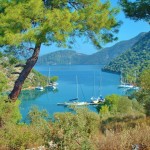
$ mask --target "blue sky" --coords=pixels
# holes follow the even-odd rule
[[[138,35],[139,33],[144,32],[148,32],[150,29],[150,25],[146,22],[142,21],[138,21],[136,22],[130,19],[125,17],[124,13],[121,11],[118,16],[117,19],[123,21],[123,23],[119,29],[119,33],[117,34],[118,40],[112,43],[109,43],[105,45],[103,45],[103,48],[108,47],[109,47],[120,41],[127,40],[128,40]],[[78,39],[74,45],[73,44],[72,50],[74,50],[81,53],[87,54],[91,54],[97,52],[97,49],[92,45],[93,44],[87,41],[82,40],[84,39]],[[40,55],[46,54],[52,52],[59,50],[63,50],[65,48],[59,48],[54,45],[50,45],[52,46],[42,46]],[[117,0],[111,0],[112,6],[114,7],[118,6]],[[100,1],[104,1],[106,0],[102,0]]]

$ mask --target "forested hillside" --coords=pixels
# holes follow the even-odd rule
[[[2,54],[0,51],[0,73],[4,76],[6,77],[6,81],[7,85],[6,86],[6,90],[12,90],[14,83],[22,69],[21,65],[19,66],[21,67],[16,67],[17,64],[23,64],[24,63],[18,60],[14,57],[10,55]],[[26,88],[34,88],[34,87],[38,86],[38,84],[44,85],[43,86],[47,84],[47,77],[44,76],[35,70],[33,69],[31,73],[30,72],[29,76],[25,82],[23,86],[24,90]]]
[[[144,69],[148,69],[150,66],[150,32],[149,32],[141,39],[143,40],[140,40],[130,49],[119,56],[109,63],[109,65],[105,66],[103,70],[106,71],[120,73],[121,69],[124,72],[128,72],[128,74],[133,75],[133,74],[136,70],[137,74],[138,72],[142,72]]]
[[[67,64],[79,64],[84,65],[94,64],[92,65],[99,64],[108,64],[111,60],[130,48],[146,34],[144,33],[142,33],[129,40],[119,42],[113,46],[111,47],[105,48],[93,54],[89,55],[87,55],[70,50],[63,50],[54,52],[41,56],[38,60],[38,64],[48,64],[52,65]]]

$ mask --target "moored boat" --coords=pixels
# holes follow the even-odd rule
[[[36,87],[34,88],[38,90],[42,90],[45,89],[41,86],[38,86]]]

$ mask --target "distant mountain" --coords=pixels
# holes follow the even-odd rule
[[[39,57],[37,64],[48,64],[52,65],[63,64],[95,64],[107,64],[113,59],[121,54],[130,48],[137,42],[146,34],[144,33],[140,33],[140,34],[133,38],[129,40],[119,42],[113,46],[111,47],[105,48],[91,55],[81,54],[83,53],[77,53],[76,51],[68,50],[63,50],[50,53]]]
[[[39,57],[37,65],[38,64],[48,64],[52,65],[63,64],[83,64],[84,60],[86,59],[87,55],[79,53],[75,52],[77,51],[67,50],[62,50],[54,52],[41,56],[42,57]]]
[[[141,40],[140,40],[130,49],[123,53],[119,56],[113,60],[107,65],[102,69],[105,71],[114,72],[118,72],[118,73],[122,70],[128,74],[130,74],[132,76],[136,70],[137,73],[142,71],[142,70],[150,68],[150,32],[149,32],[145,34],[144,35]]]

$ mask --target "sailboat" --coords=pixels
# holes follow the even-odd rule
[[[47,87],[50,87],[54,90],[58,88],[56,87],[58,84],[54,82],[53,84],[50,80],[50,69],[49,67],[48,76]]]
[[[137,86],[136,85],[137,79],[137,75],[136,70],[134,74],[135,78],[134,85],[132,89],[134,90],[138,90],[141,89]]]
[[[130,91],[128,90],[133,91],[131,90],[135,91],[138,91],[140,88],[136,85],[137,79],[137,75],[135,70],[134,77],[135,79],[134,80],[133,87],[132,87],[126,90]]]
[[[97,104],[101,102],[104,102],[105,100],[102,96],[102,94],[100,92],[100,96],[96,97],[95,96],[95,73],[94,76],[94,90],[93,88],[94,92],[94,96],[91,97],[91,99],[92,103]],[[100,80],[100,88],[101,86],[101,78]],[[100,91],[101,92],[101,89],[99,89]],[[101,76],[101,75],[100,74],[100,76]]]
[[[121,73],[120,80],[121,84],[117,87],[120,88],[133,88],[134,86],[132,84],[128,83],[126,83],[123,81],[122,72]]]
[[[44,89],[42,85],[41,87],[40,83],[37,87],[34,88],[37,90],[43,90]]]
[[[83,101],[83,102],[76,101],[80,99],[79,98],[78,94],[79,96],[78,91],[78,79],[76,75],[76,97],[71,99],[69,99],[69,102],[59,103],[56,104],[58,105],[71,106],[78,106],[87,105],[88,103]]]
[[[78,94],[79,96],[78,91],[78,79],[76,75],[76,97],[68,100],[70,101],[74,101],[79,99],[78,96],[79,98]]]

